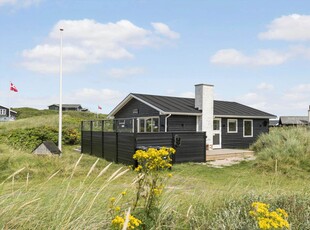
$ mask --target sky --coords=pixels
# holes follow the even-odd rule
[[[101,113],[108,113],[123,99],[130,93],[141,93],[159,95],[185,97],[194,97],[195,84],[205,83],[214,85],[215,99],[238,102],[279,116],[294,115],[306,116],[310,105],[310,0],[254,0],[250,1],[242,0],[227,1],[221,0],[51,0],[0,0],[0,104],[5,106],[47,109],[48,105],[59,104],[60,55],[60,43],[62,35],[63,79],[63,103],[79,104],[93,112],[98,112],[98,106],[102,107]],[[9,90],[10,81],[17,87],[18,93]]]

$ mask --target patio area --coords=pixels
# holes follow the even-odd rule
[[[206,153],[206,161],[222,160],[228,158],[236,157],[247,158],[252,157],[254,156],[254,152],[249,150],[241,149],[214,149],[212,150],[207,150]]]

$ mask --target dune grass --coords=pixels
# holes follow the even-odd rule
[[[279,127],[271,129],[269,134],[263,134],[253,146],[252,144],[252,148],[256,153],[257,159],[256,164],[257,168],[264,170],[273,171],[277,171],[280,173],[288,174],[292,175],[294,173],[304,176],[304,172],[310,172],[310,128],[306,126],[304,127]]]
[[[80,159],[81,155],[71,147],[65,146],[63,157],[40,157],[20,151],[14,150],[4,144],[0,144],[0,167],[1,171],[0,184],[0,228],[11,229],[110,229],[112,217],[109,208],[109,201],[111,197],[118,197],[125,189],[127,192],[126,196],[117,202],[119,206],[125,206],[133,200],[135,188],[132,183],[136,176],[136,172],[130,171],[112,181],[107,180],[118,170],[114,177],[129,167],[123,165],[111,164],[102,159],[98,159],[92,156],[85,155]],[[171,171],[173,175],[169,180],[159,206],[159,214],[153,229],[256,229],[256,225],[248,214],[252,202],[257,200],[267,202],[273,207],[285,208],[289,213],[289,221],[295,229],[307,229],[310,225],[310,200],[308,179],[280,174],[273,172],[264,172],[252,167],[251,162],[244,162],[240,164],[222,169],[210,168],[203,164],[197,164],[191,163],[174,165]]]
[[[258,201],[266,202],[273,208],[283,208],[288,212],[291,229],[310,229],[310,203],[309,162],[309,130],[305,128],[282,128],[272,130],[270,134],[262,135],[253,147],[256,152],[257,160],[220,169],[216,168],[211,168],[204,164],[189,163],[173,165],[171,172],[172,176],[166,186],[158,208],[158,215],[152,229],[258,229],[256,224],[249,215],[251,202]],[[127,171],[128,166],[108,162],[89,155],[82,155],[74,150],[77,146],[64,146],[63,156],[36,156],[24,151],[14,149],[2,141],[0,148],[0,229],[110,229],[112,218],[110,204],[110,197],[119,197],[122,192],[126,190],[127,195],[117,200],[117,205],[125,209],[133,200],[135,196],[135,187],[132,183],[138,175],[132,170]],[[0,132],[4,134],[11,130],[40,126],[47,123],[57,125],[57,115],[50,114],[35,117],[31,117],[7,123],[0,123]],[[68,125],[77,125],[80,119],[66,114]]]

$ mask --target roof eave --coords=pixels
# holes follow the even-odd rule
[[[197,113],[193,113],[181,112],[163,112],[159,114],[164,115],[170,115],[168,114],[175,115],[181,115],[196,116],[200,116],[203,114],[198,112]]]
[[[245,118],[260,119],[273,119],[278,117],[274,115],[266,116],[253,116],[237,115],[214,115],[214,117],[223,118]]]

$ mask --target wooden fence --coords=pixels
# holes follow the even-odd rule
[[[99,128],[92,122],[88,123],[84,122],[82,124],[81,139],[81,152],[100,157],[113,162],[133,165],[135,162],[132,157],[136,150],[151,147],[159,148],[160,147],[172,147],[176,149],[176,153],[173,157],[173,163],[194,162],[206,162],[206,132],[179,132],[145,133],[121,132],[112,132],[104,131],[103,127]]]

